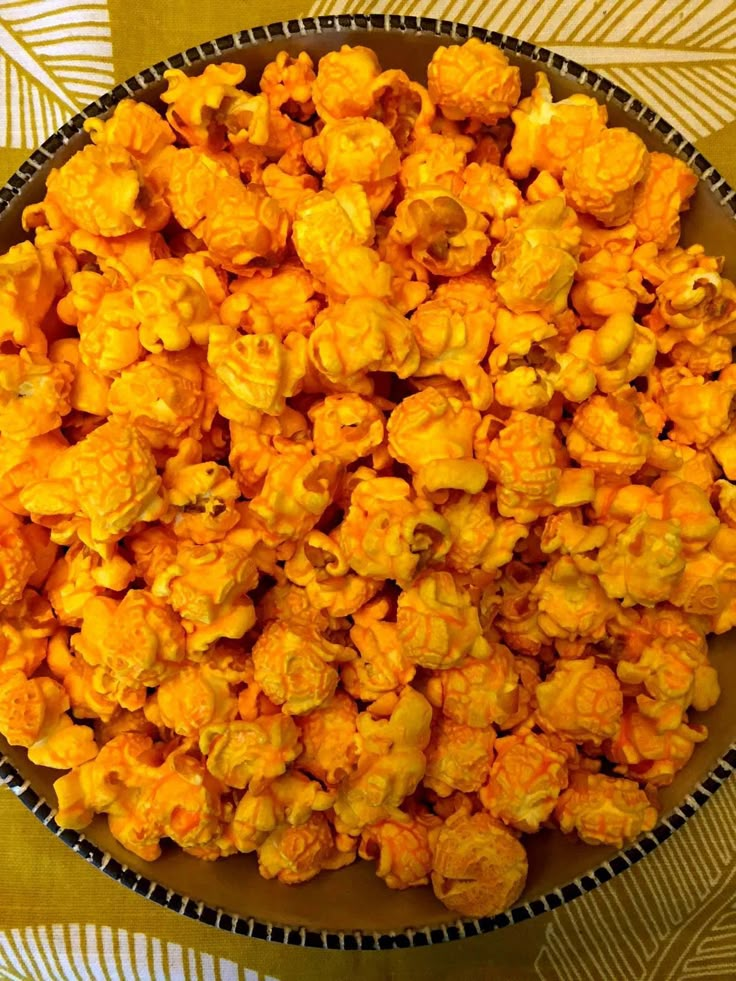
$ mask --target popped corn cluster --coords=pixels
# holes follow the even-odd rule
[[[250,93],[240,64],[209,65],[198,77],[169,71],[164,116],[142,102],[122,101],[109,119],[87,123],[92,142],[49,176],[45,199],[24,212],[34,236],[0,259],[0,733],[37,763],[69,771],[56,782],[61,827],[80,829],[102,813],[119,841],[144,860],[156,859],[167,841],[204,860],[255,852],[262,875],[289,884],[368,858],[391,889],[430,885],[446,907],[468,917],[494,914],[519,898],[528,872],[523,836],[552,826],[592,844],[620,845],[655,826],[658,788],[669,784],[708,732],[691,714],[709,709],[720,695],[705,638],[736,626],[736,368],[736,289],[700,246],[678,247],[679,227],[697,178],[676,158],[649,151],[633,132],[607,126],[606,108],[584,94],[554,102],[546,76],[522,99],[519,73],[495,47],[473,41],[436,50],[423,87],[400,70],[384,71],[368,48],[344,46],[319,60],[279,53]]]

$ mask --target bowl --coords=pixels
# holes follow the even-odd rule
[[[699,808],[736,767],[736,661],[731,634],[713,640],[710,651],[724,690],[719,703],[704,716],[711,735],[662,795],[664,817],[655,829],[624,850],[593,848],[548,829],[527,839],[530,867],[528,883],[517,905],[500,915],[473,920],[455,920],[426,887],[400,892],[388,890],[368,863],[360,862],[337,872],[328,872],[297,888],[261,879],[252,856],[237,856],[218,863],[204,863],[172,849],[153,865],[136,858],[113,838],[101,817],[82,835],[55,825],[52,782],[59,773],[32,765],[23,751],[9,746],[0,738],[0,780],[60,839],[109,876],[148,899],[190,917],[239,934],[300,945],[345,949],[377,949],[433,943],[489,932],[552,910],[605,882],[649,854]],[[108,114],[120,99],[132,97],[156,106],[165,85],[162,74],[171,67],[198,74],[210,62],[233,61],[245,64],[251,84],[279,50],[306,51],[315,59],[345,43],[372,46],[384,68],[404,68],[413,78],[422,79],[435,48],[475,37],[500,47],[521,70],[525,93],[530,90],[536,70],[547,71],[556,100],[582,91],[607,104],[611,125],[629,127],[653,150],[662,150],[683,158],[701,178],[690,210],[683,219],[683,242],[701,242],[710,254],[730,256],[730,276],[736,272],[736,196],[716,171],[676,130],[640,101],[601,76],[550,51],[507,36],[451,22],[416,17],[345,15],[304,19],[252,29],[204,43],[154,65],[117,86],[64,125],[34,153],[0,191],[0,252],[23,239],[21,210],[43,198],[46,175],[89,141],[82,129],[85,119]]]

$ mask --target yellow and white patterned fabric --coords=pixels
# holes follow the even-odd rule
[[[603,887],[551,913],[486,936],[437,947],[370,953],[322,951],[281,946],[231,935],[162,909],[117,885],[76,856],[42,826],[8,790],[0,788],[0,981],[292,981],[401,978],[566,981],[657,981],[661,979],[736,978],[736,781],[732,778],[686,825],[645,860]],[[736,4],[731,0],[496,0],[378,0],[372,4],[343,0],[83,0],[0,0],[0,183],[67,117],[116,83],[164,57],[205,40],[260,24],[304,16],[366,11],[454,19],[524,38],[597,70],[642,99],[682,131],[733,185],[736,179]]]

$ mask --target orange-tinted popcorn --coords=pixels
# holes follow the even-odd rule
[[[97,146],[90,145],[73,155],[63,167],[50,171],[47,182],[47,202],[58,207],[73,224],[84,231],[109,237],[117,237],[141,229],[157,231],[165,226],[170,214],[169,209],[163,200],[155,195],[147,184],[137,160],[122,146],[110,144]]]
[[[447,399],[439,392],[430,388],[407,398],[392,412],[387,425],[389,452],[395,460],[409,466],[415,475],[419,486],[429,491],[451,488],[477,494],[487,483],[487,472],[482,463],[473,459],[473,437],[480,423],[480,413],[455,399]]]
[[[70,396],[73,373],[70,364],[50,362],[44,355],[32,353],[23,348],[19,354],[0,354],[0,434],[11,439],[27,440],[55,430],[61,425],[62,419],[71,409]]]
[[[435,894],[450,909],[464,916],[492,915],[513,905],[524,887],[528,868],[525,850],[513,833],[485,813],[471,815],[459,810],[446,820],[442,827],[430,832],[430,842],[433,854],[431,880]]]
[[[356,763],[358,753],[355,741],[358,711],[355,703],[350,696],[342,692],[338,692],[326,702],[311,711],[297,717],[296,721],[300,732],[299,738],[303,748],[296,763],[298,767],[328,786],[337,786],[352,771]]]
[[[429,844],[429,830],[441,823],[440,819],[427,814],[417,818],[404,815],[401,820],[395,819],[384,820],[363,830],[360,841],[359,855],[364,859],[377,859],[376,874],[385,881],[389,888],[402,889],[428,884],[432,865],[432,854]]]
[[[570,203],[576,211],[588,213],[606,226],[624,225],[631,217],[636,187],[645,179],[649,168],[649,154],[643,141],[633,133],[623,128],[611,128],[603,130],[594,142],[585,145],[572,155],[563,172],[563,183]]]
[[[22,215],[29,237],[0,260],[0,732],[39,765],[70,770],[56,785],[60,826],[81,829],[100,813],[121,845],[148,862],[159,857],[165,839],[202,861],[256,852],[261,874],[291,885],[366,857],[391,889],[431,884],[456,915],[491,916],[517,900],[527,873],[522,836],[556,825],[588,842],[619,846],[655,824],[655,788],[669,786],[708,732],[692,715],[716,704],[720,686],[705,637],[736,627],[736,436],[732,432],[736,287],[701,246],[678,247],[679,222],[697,182],[685,164],[606,124],[606,108],[584,94],[553,102],[545,75],[520,103],[520,74],[499,50],[475,39],[435,52],[426,88],[399,69],[382,70],[372,50],[346,45],[314,64],[306,54],[279,53],[248,92],[240,64],[211,65],[199,76],[168,72],[167,117],[148,104],[124,99],[109,117],[86,122],[93,143],[50,175],[45,199]]]
[[[445,118],[458,120],[469,118],[491,126],[508,116],[518,101],[521,93],[521,84],[519,68],[510,65],[504,53],[494,46],[473,38],[460,46],[451,45],[438,47],[427,69],[429,97],[441,108]]]
[[[349,389],[353,387],[360,391],[366,373],[372,371],[390,371],[403,378],[413,373],[419,365],[419,352],[408,322],[388,303],[377,298],[356,297],[348,299],[345,304],[335,304],[318,315],[315,329],[309,339],[308,351],[310,361],[319,373],[330,381]]]
[[[21,503],[31,515],[55,525],[58,517],[66,517],[78,522],[84,543],[99,551],[131,529],[136,522],[156,519],[163,512],[163,503],[159,495],[161,480],[156,471],[155,462],[148,444],[135,429],[127,429],[116,422],[108,422],[93,431],[80,442],[59,454],[49,469],[48,476],[27,485],[20,495]]]
[[[591,773],[581,770],[572,774],[569,787],[562,793],[555,809],[555,818],[564,834],[575,830],[582,841],[593,845],[608,844],[620,848],[624,843],[653,828],[657,819],[657,809],[643,790],[632,780]]]
[[[432,738],[426,751],[427,765],[423,781],[424,785],[444,798],[456,790],[466,793],[478,791],[487,779],[492,760],[496,734],[492,727],[486,728],[471,727],[448,719],[441,719],[433,725]]]
[[[0,257],[0,342],[10,341],[17,346],[27,346],[42,353],[46,351],[46,342],[42,328],[42,323],[65,284],[65,265],[70,266],[70,274],[74,266],[74,260],[68,252],[66,262],[58,262],[61,256],[56,248],[39,246],[27,241],[11,247],[9,251]]]
[[[397,625],[400,639],[407,657],[419,666],[433,669],[454,667],[466,657],[482,659],[488,656],[490,650],[488,642],[483,637],[477,611],[466,591],[459,587],[449,572],[425,572],[408,588],[403,591],[398,602]]]
[[[287,765],[297,758],[300,750],[299,731],[294,722],[287,715],[273,714],[248,722],[238,720],[207,725],[201,731],[199,738],[199,750],[207,756],[207,769],[218,779],[230,786],[242,789],[250,786],[257,792],[263,788],[267,781],[286,772]]]
[[[637,230],[637,240],[644,243],[653,242],[659,247],[667,249],[675,245],[679,237],[680,227],[680,213],[688,208],[690,199],[697,185],[697,178],[685,163],[669,154],[654,152],[650,154],[650,168],[646,178],[635,194],[631,218]]]
[[[519,831],[534,833],[551,817],[560,794],[568,785],[568,756],[550,736],[529,731],[499,739],[495,745],[495,758],[491,767],[488,781],[480,791],[480,801],[492,816]]]
[[[441,187],[429,185],[409,192],[398,205],[390,234],[398,243],[409,246],[414,259],[436,275],[459,276],[469,272],[476,267],[488,250],[489,242],[487,235],[488,221],[483,215]]]
[[[253,648],[253,660],[255,668],[255,679],[269,698],[289,715],[302,715],[322,705],[334,694],[338,679],[334,664],[350,660],[356,655],[352,649],[328,640],[312,622],[294,620],[275,622],[267,625]]]
[[[515,180],[528,177],[532,169],[547,171],[560,178],[572,155],[597,139],[603,132],[607,118],[607,110],[592,98],[581,94],[575,94],[554,104],[548,79],[543,73],[537,73],[535,87],[530,96],[522,100],[512,114],[514,129],[510,151],[505,158],[504,167]]]
[[[560,196],[522,208],[519,218],[507,221],[507,233],[493,252],[494,276],[500,298],[515,313],[539,312],[547,318],[563,313],[577,264],[576,255],[580,240],[580,230],[573,211],[566,206],[564,197]]]
[[[614,736],[619,726],[623,707],[621,688],[613,671],[605,665],[597,665],[593,657],[576,660],[559,661],[551,675],[536,687],[537,718],[544,731],[578,742],[600,743],[604,739]]]

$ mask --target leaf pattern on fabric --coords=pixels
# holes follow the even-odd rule
[[[241,966],[226,958],[216,958],[209,954],[140,933],[103,926],[72,924],[67,926],[56,924],[0,933],[0,981],[48,981],[52,979],[96,981],[144,981],[279,981],[279,979]]]
[[[0,146],[32,150],[79,110],[115,84],[110,26],[106,0],[0,0]]]
[[[722,820],[706,822],[699,813],[659,847],[657,862],[643,861],[621,875],[613,889],[604,886],[562,908],[549,918],[535,966],[539,981],[557,981],[574,978],[578,981],[658,981],[665,978],[692,981],[703,978],[732,978],[736,955],[736,837],[714,831],[730,826],[729,816],[736,814],[736,780],[730,778],[705,807],[717,809]]]
[[[722,128],[733,119],[733,102],[730,95],[736,87],[736,16],[724,16],[724,0],[637,0],[612,4],[594,0],[522,2],[506,0],[490,4],[485,0],[418,0],[406,4],[390,0],[377,0],[371,6],[371,13],[400,13],[458,21],[498,31],[552,49],[567,58],[597,70],[653,108],[692,142]],[[365,3],[355,0],[316,0],[310,11],[311,16],[365,11]]]

